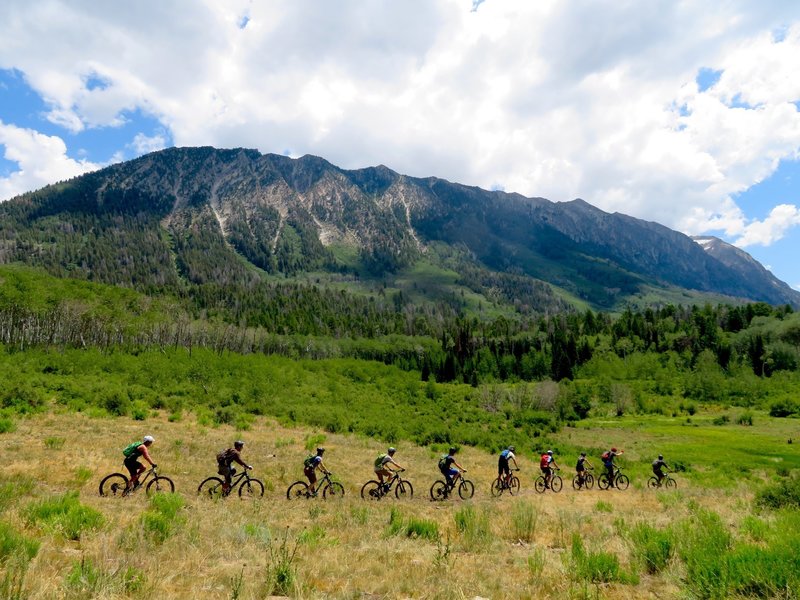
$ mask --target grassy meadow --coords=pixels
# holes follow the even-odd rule
[[[532,483],[538,473],[537,458],[527,447],[520,454],[522,489],[517,497],[492,498],[488,490],[496,472],[496,456],[478,448],[464,447],[458,457],[477,489],[473,501],[429,502],[428,489],[437,477],[435,449],[397,440],[398,458],[416,491],[412,500],[363,501],[357,492],[372,475],[372,460],[386,445],[362,433],[331,433],[317,428],[283,425],[268,417],[256,417],[244,432],[229,424],[204,424],[192,415],[170,421],[168,411],[151,412],[145,420],[55,411],[20,417],[0,437],[3,465],[0,475],[0,597],[7,598],[265,598],[271,595],[304,598],[726,598],[733,597],[798,598],[800,581],[799,446],[786,442],[799,431],[795,419],[773,419],[758,410],[738,425],[741,413],[699,412],[690,418],[656,416],[588,419],[552,435],[566,484],[561,493],[535,494]],[[147,432],[156,437],[152,452],[161,473],[174,479],[177,494],[148,499],[142,491],[129,498],[100,498],[98,483],[106,473],[123,470],[121,448]],[[246,440],[244,456],[268,487],[263,499],[255,501],[233,497],[216,502],[195,496],[198,483],[215,472],[215,453],[239,437]],[[634,482],[627,491],[574,491],[569,483],[577,448],[598,449],[614,444],[626,450],[619,462]],[[285,488],[301,476],[301,460],[320,443],[326,447],[325,463],[347,490],[343,501],[286,501]],[[659,450],[680,467],[677,491],[646,490],[647,466]],[[785,508],[761,508],[754,498],[759,489],[771,490]]]

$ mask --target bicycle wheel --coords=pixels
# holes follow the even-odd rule
[[[546,489],[545,480],[543,476],[540,476],[535,480],[534,485],[535,491],[538,493],[543,493]]]
[[[586,474],[585,479],[584,485],[586,489],[592,489],[594,484],[594,478],[592,474]]]
[[[362,499],[371,500],[380,500],[383,494],[381,492],[381,486],[379,482],[375,480],[370,480],[362,486],[361,491],[361,495]]]
[[[238,493],[240,498],[252,498],[263,497],[264,493],[264,485],[260,480],[253,478],[248,478],[243,481],[239,487]]]
[[[147,497],[157,493],[173,493],[175,488],[174,483],[168,477],[162,476],[156,476],[148,483],[145,489]]]
[[[330,482],[323,490],[323,499],[340,499],[344,497],[345,491],[343,485],[337,482]]]
[[[395,495],[397,499],[411,499],[413,496],[413,487],[411,483],[406,480],[398,481],[398,482],[395,488]]]
[[[551,479],[550,485],[553,492],[556,493],[560,492],[563,487],[563,481],[561,477],[557,475],[553,475]]]
[[[677,481],[672,478],[668,477],[666,480],[666,487],[670,489],[676,489],[677,487]]]
[[[440,480],[436,480],[432,485],[430,489],[430,496],[433,501],[442,501],[446,499],[448,494],[447,486],[446,482]]]
[[[647,484],[649,488],[651,488],[655,489],[659,487],[658,480],[655,476],[648,478],[648,482]]]
[[[598,484],[598,489],[605,490],[609,488],[610,482],[607,473],[602,473],[598,478],[597,482]]]
[[[458,492],[461,499],[466,500],[472,498],[474,495],[474,484],[470,480],[462,479],[462,480],[459,486]]]
[[[623,474],[619,474],[616,478],[615,483],[616,487],[620,490],[626,490],[629,486],[630,482],[629,477]]]
[[[580,490],[585,484],[585,478],[583,484],[580,479],[579,475],[575,475],[572,479],[572,487],[576,490]]]
[[[493,497],[497,497],[501,496],[505,488],[502,481],[498,478],[493,481],[491,487],[491,494]]]
[[[201,482],[197,490],[198,495],[216,499],[221,497],[224,495],[223,490],[223,482],[220,478],[214,477],[210,477]]]
[[[102,496],[112,496],[110,497],[122,496],[128,485],[128,478],[124,475],[120,473],[113,473],[103,478],[99,486],[99,494]]]
[[[520,478],[513,476],[510,482],[510,489],[509,491],[511,495],[518,494],[521,488]]]
[[[295,483],[291,484],[287,490],[287,499],[291,500],[294,499],[305,499],[309,498],[309,489],[308,484],[302,481],[296,481]]]

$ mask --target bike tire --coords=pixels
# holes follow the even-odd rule
[[[343,485],[337,482],[330,482],[323,490],[323,499],[343,499],[345,492]]]
[[[474,484],[470,480],[463,479],[459,485],[458,491],[460,498],[464,500],[471,499],[474,495]]]
[[[598,487],[599,489],[604,490],[608,489],[610,485],[610,481],[606,473],[602,473],[597,479]]]
[[[174,493],[175,487],[173,481],[167,477],[159,475],[153,478],[147,485],[145,489],[146,494],[148,497],[158,493]]]
[[[545,480],[543,476],[538,476],[534,483],[534,488],[536,492],[541,494],[545,492],[546,488]]]
[[[198,487],[197,492],[199,496],[203,496],[214,499],[224,497],[223,488],[223,480],[216,477],[210,477],[201,482],[201,483]]]
[[[255,478],[245,479],[239,486],[238,493],[240,498],[252,498],[263,497],[264,493],[264,484],[259,480]]]
[[[309,498],[309,485],[302,481],[297,481],[291,484],[287,490],[287,500],[298,499],[305,499]]]
[[[654,476],[649,478],[647,483],[648,487],[652,489],[656,489],[659,487],[658,483],[658,479]]]
[[[585,484],[585,478],[584,480],[584,484],[581,484],[579,475],[575,475],[572,479],[572,485],[573,489],[578,490],[580,490]]]
[[[676,489],[677,487],[677,481],[672,478],[667,478],[666,483],[666,487],[670,489]]]
[[[363,485],[360,493],[362,499],[369,500],[380,500],[383,495],[381,492],[381,483],[375,480],[370,480]]]
[[[99,492],[100,496],[109,497],[121,497],[126,489],[129,481],[127,477],[121,473],[112,473],[101,480],[99,487]]]
[[[436,501],[442,501],[446,499],[448,495],[447,486],[446,482],[440,480],[436,480],[432,485],[430,489],[430,494],[431,500]]]
[[[491,495],[494,497],[500,497],[505,489],[501,480],[496,478],[492,483],[491,488]]]
[[[629,477],[623,474],[619,474],[615,480],[615,484],[618,489],[622,491],[626,490],[629,486],[630,482]]]
[[[551,479],[550,486],[553,492],[558,494],[562,490],[563,486],[563,482],[562,478],[558,475],[553,475]]]
[[[587,474],[585,477],[585,481],[584,485],[586,489],[592,489],[594,484],[594,478],[592,474]]]
[[[398,482],[395,488],[395,495],[397,499],[413,499],[413,486],[409,481],[403,480]]]
[[[510,489],[509,491],[512,496],[518,494],[521,488],[521,483],[519,477],[513,476],[510,483]]]

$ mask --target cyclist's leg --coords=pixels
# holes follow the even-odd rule
[[[313,468],[305,468],[304,473],[309,481],[309,490],[311,494],[316,494],[316,483],[317,479],[315,469]]]

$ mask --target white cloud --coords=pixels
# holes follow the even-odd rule
[[[62,139],[54,136],[47,136],[34,131],[5,124],[0,120],[0,146],[5,147],[4,158],[18,164],[18,170],[8,177],[0,178],[0,202],[25,192],[99,168],[99,166],[85,161],[75,161],[66,155],[67,148]]]
[[[140,155],[166,148],[167,141],[166,137],[161,134],[154,135],[149,137],[143,134],[137,134],[134,138],[132,145],[132,147],[137,154]]]
[[[800,225],[800,209],[794,205],[782,204],[773,208],[764,220],[752,222],[745,227],[742,236],[735,240],[734,244],[741,247],[756,245],[768,246],[783,237],[791,227]]]
[[[769,243],[784,233],[776,218],[753,223],[732,198],[770,175],[782,159],[797,158],[800,139],[800,4],[778,0],[733,0],[715,5],[659,0],[647,3],[563,3],[522,0],[446,0],[297,2],[235,0],[162,3],[150,0],[117,6],[83,0],[7,0],[0,5],[0,68],[17,68],[48,103],[50,120],[74,132],[118,124],[123,111],[140,110],[159,119],[177,145],[245,146],[271,152],[320,155],[347,169],[382,163],[410,175],[434,175],[461,182],[564,201],[578,196],[604,209],[623,212],[694,233],[719,230],[745,244]],[[700,92],[694,80],[701,67],[722,71],[717,84]],[[166,143],[157,136],[132,142],[141,153]]]

